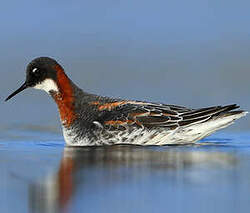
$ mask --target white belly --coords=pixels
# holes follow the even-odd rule
[[[143,145],[156,145],[179,144],[187,144],[194,143],[218,130],[226,127],[231,124],[237,119],[245,115],[247,113],[240,113],[242,114],[233,115],[219,118],[201,123],[191,125],[184,127],[179,127],[174,130],[170,130],[163,128],[159,128],[150,130],[145,128],[129,127],[133,128],[126,131],[120,130],[115,131],[101,130],[96,132],[95,137],[92,138],[86,137],[81,138],[76,135],[75,131],[63,128],[64,137],[67,145],[74,146],[94,146],[109,145],[120,144]]]

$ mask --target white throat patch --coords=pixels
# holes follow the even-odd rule
[[[47,92],[48,94],[51,91],[55,92],[59,92],[59,90],[55,82],[51,79],[45,79],[45,80],[38,84],[33,87],[33,88],[43,90]]]

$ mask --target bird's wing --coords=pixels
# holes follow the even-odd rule
[[[100,125],[105,128],[109,128],[115,129],[128,126],[133,126],[144,127],[148,128],[161,127],[170,129],[174,129],[180,126],[187,126],[191,124],[198,123],[206,121],[212,117],[221,113],[226,112],[239,107],[236,105],[219,106],[197,109],[190,109],[185,107],[173,105],[169,105],[136,101],[112,101],[114,102],[106,103],[108,102],[103,103],[97,102],[93,103],[98,111],[98,117],[95,121],[100,127]]]

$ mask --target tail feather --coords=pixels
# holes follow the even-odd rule
[[[224,106],[222,111],[218,109],[218,112],[211,116],[209,116],[205,119],[197,120],[188,121],[190,125],[184,126],[183,127],[180,131],[177,139],[183,143],[188,141],[193,143],[209,135],[234,123],[234,121],[246,115],[248,112],[242,110],[232,111],[231,110],[239,108],[237,107],[239,106],[229,105],[228,106]]]
[[[227,116],[239,114],[244,113],[244,111],[243,110],[233,111],[232,110],[239,108],[239,106],[235,104],[231,104],[233,105],[219,106],[218,106],[193,110],[192,111],[187,113],[183,113],[182,116],[183,119],[179,123],[180,126],[184,126],[196,123],[201,123],[207,121],[211,119],[217,119],[221,117],[225,117]]]

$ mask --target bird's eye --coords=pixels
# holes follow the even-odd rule
[[[37,73],[38,69],[39,68],[34,68],[32,71],[32,73]]]

